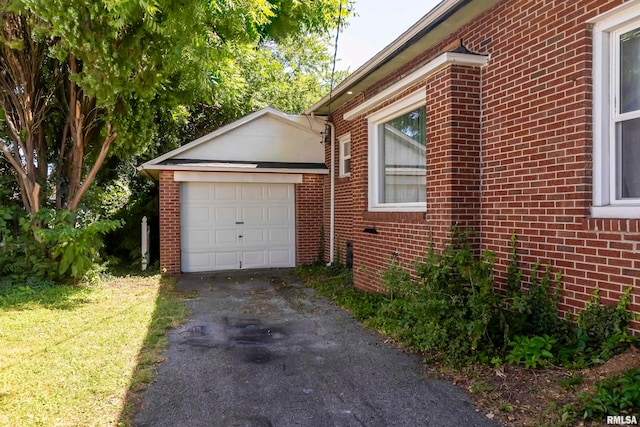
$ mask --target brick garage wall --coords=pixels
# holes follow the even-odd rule
[[[160,225],[159,229],[160,235],[160,268],[161,272],[166,272],[170,274],[180,274],[181,270],[180,231],[180,183],[174,181],[174,171],[160,171],[159,178],[159,221]]]
[[[296,265],[309,264],[317,261],[320,250],[323,219],[324,179],[325,175],[309,174],[303,174],[303,183],[295,185],[296,208]]]
[[[505,0],[432,49],[413,59],[410,64],[369,88],[357,99],[337,110],[333,116],[336,126],[352,133],[353,236],[356,286],[377,291],[381,283],[379,271],[387,266],[394,251],[400,252],[400,259],[409,261],[422,253],[429,233],[444,230],[448,224],[446,209],[452,211],[466,223],[481,228],[478,244],[481,248],[495,251],[498,257],[496,272],[499,283],[506,278],[510,234],[517,234],[520,264],[527,276],[535,262],[549,263],[563,275],[562,311],[575,313],[582,309],[596,286],[600,288],[603,302],[614,304],[627,287],[632,286],[632,310],[640,313],[640,220],[590,219],[592,191],[591,29],[585,21],[622,3],[618,0],[563,1]],[[384,213],[367,213],[367,142],[366,121],[363,116],[342,124],[342,114],[437,56],[454,38],[462,38],[469,50],[491,54],[490,61],[480,73],[450,68],[438,74],[440,79],[427,79],[429,146],[433,149],[433,137],[451,144],[442,151],[445,158],[438,158],[439,171],[431,171],[428,152],[428,199],[436,186],[439,205],[428,204],[428,214]],[[439,106],[439,91],[448,84],[452,98]],[[459,174],[457,183],[451,175],[454,160],[469,173]],[[457,116],[463,119],[460,127],[451,127],[445,118]],[[364,235],[361,228],[373,225],[377,228],[379,235]],[[465,97],[469,92],[482,107],[477,112]],[[481,91],[458,89],[455,85],[469,86],[477,82]],[[429,117],[443,114],[436,125]],[[640,332],[640,323],[634,323],[635,332]],[[455,74],[460,83],[451,84]],[[481,173],[472,165],[478,161]],[[481,193],[473,193],[477,183]],[[476,203],[480,211],[474,218]]]

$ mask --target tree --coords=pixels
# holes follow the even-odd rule
[[[243,88],[242,65],[237,59],[252,48],[295,35],[320,34],[335,26],[338,9],[348,16],[347,0],[212,0],[208,2],[180,2],[172,0],[107,0],[88,2],[82,0],[0,0],[2,11],[0,15],[0,103],[3,113],[0,129],[0,150],[15,172],[26,212],[37,212],[45,199],[55,194],[56,208],[75,211],[107,158],[112,155],[122,159],[145,152],[157,129],[157,117],[160,111],[172,114],[198,102],[231,105]]]

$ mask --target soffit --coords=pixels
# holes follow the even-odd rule
[[[459,30],[463,26],[501,1],[499,0],[469,0],[458,2],[446,12],[438,11],[437,8],[443,5],[445,1],[402,35],[352,74],[335,88],[331,96],[327,95],[311,107],[307,112],[322,115],[329,114],[340,106],[354,98],[383,78],[399,70],[418,56]],[[431,20],[427,18],[435,12],[440,12],[442,16],[433,16]],[[423,64],[418,64],[411,69],[406,71],[407,74]],[[403,38],[408,38],[407,42],[402,43]],[[425,63],[430,60],[426,58]]]

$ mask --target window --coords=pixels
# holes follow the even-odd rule
[[[369,211],[424,211],[426,207],[426,113],[424,89],[389,106],[369,117]]]
[[[594,116],[594,187],[592,216],[597,217],[630,218],[640,218],[640,2],[636,1],[621,6],[594,20],[594,102],[593,106]]]
[[[338,138],[339,142],[339,177],[346,177],[350,176],[351,172],[351,161],[350,134],[345,134]]]

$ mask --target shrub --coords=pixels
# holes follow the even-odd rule
[[[101,220],[82,225],[77,223],[73,214],[68,211],[57,211],[49,209],[42,209],[33,215],[23,215],[19,217],[19,233],[13,232],[8,227],[6,212],[0,213],[0,228],[4,237],[3,245],[0,249],[0,274],[7,275],[15,281],[24,281],[30,277],[63,282],[70,280],[76,281],[90,271],[98,257],[99,250],[102,246],[102,236],[107,232],[120,226],[120,221]]]
[[[441,253],[436,253],[431,247],[423,260],[419,260],[415,265],[417,280],[412,280],[408,272],[392,261],[390,268],[382,273],[389,296],[372,322],[373,326],[402,340],[417,350],[437,352],[454,365],[477,359],[486,359],[495,352],[493,331],[497,330],[501,319],[500,299],[493,289],[492,271],[495,259],[491,252],[486,252],[479,258],[474,256],[468,232],[458,228],[452,228],[449,242]]]
[[[511,262],[509,266],[506,292],[502,293],[494,288],[493,271],[495,255],[487,251],[479,257],[473,252],[469,232],[453,227],[449,241],[440,254],[431,245],[426,255],[413,264],[414,275],[394,257],[382,275],[386,294],[371,294],[352,288],[350,271],[339,266],[328,268],[314,267],[313,274],[330,276],[323,280],[308,280],[315,288],[352,312],[355,317],[383,333],[391,336],[416,350],[456,365],[472,362],[505,361],[534,368],[558,363],[565,366],[580,367],[608,358],[626,348],[636,338],[626,335],[632,314],[626,310],[631,289],[626,290],[616,308],[600,305],[597,293],[579,317],[577,324],[557,316],[561,285],[561,274],[553,272],[549,264],[540,275],[540,262],[535,262],[529,284],[523,284],[523,275],[517,264],[516,237],[512,236]]]
[[[638,415],[640,412],[640,369],[636,368],[625,372],[620,376],[616,376],[610,379],[600,381],[596,385],[596,390],[592,395],[584,394],[580,397],[584,419],[601,419],[608,415],[612,416],[619,415]]]
[[[556,339],[547,335],[542,336],[535,336],[530,338],[525,336],[516,336],[513,341],[508,344],[513,347],[507,356],[506,361],[511,364],[517,364],[524,363],[525,367],[534,369],[539,366],[547,366],[555,359],[551,351],[553,345],[557,342]]]
[[[630,293],[632,289],[630,286],[622,295],[617,305],[615,306],[601,304],[600,299],[599,288],[596,288],[590,300],[583,311],[579,314],[577,324],[584,332],[588,340],[588,345],[597,356],[602,359],[607,359],[624,351],[636,338],[628,336],[627,331],[632,319],[632,313],[626,309],[630,302]]]

